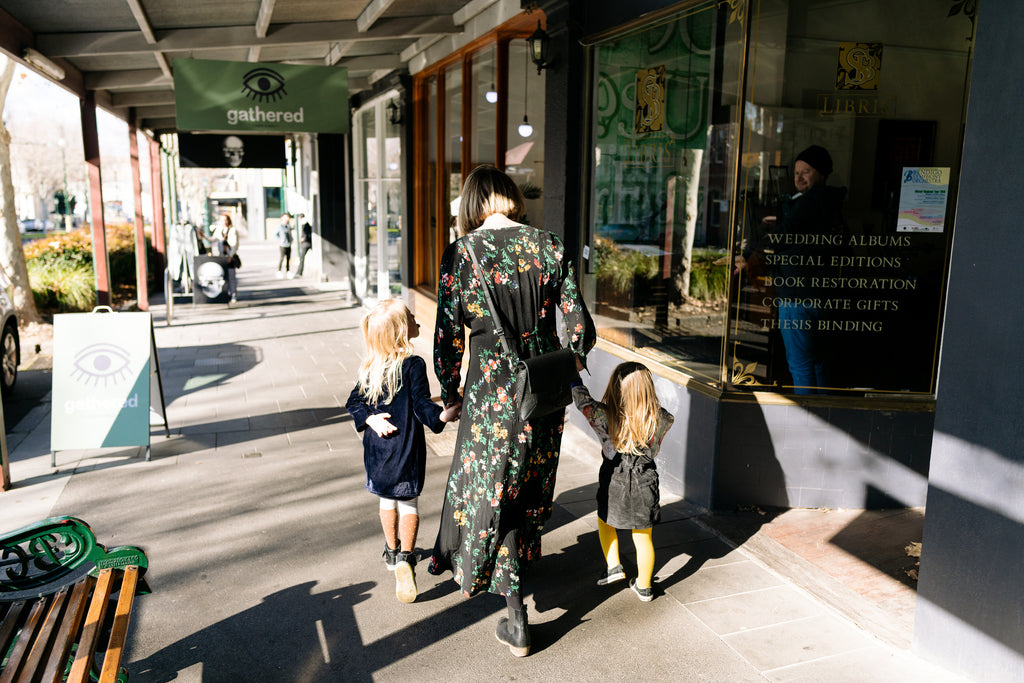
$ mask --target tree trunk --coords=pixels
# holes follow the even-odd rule
[[[40,322],[40,317],[37,311],[31,289],[16,213],[10,156],[10,134],[0,117],[0,210],[3,226],[0,232],[0,262],[11,278],[14,285],[14,306],[18,313],[19,322],[23,324]],[[5,55],[0,54],[0,111],[2,111],[14,72],[16,63]]]
[[[687,176],[676,176],[670,190],[669,212],[667,217],[672,225],[672,248],[673,266],[672,270],[673,286],[677,297],[685,301],[689,295],[693,248],[696,231],[699,206],[699,185],[704,149],[685,149]]]

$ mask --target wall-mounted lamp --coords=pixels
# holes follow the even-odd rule
[[[386,113],[388,122],[393,125],[398,125],[402,123],[402,110],[396,99],[392,99],[386,106]]]
[[[22,55],[24,61],[55,80],[63,80],[66,74],[64,69],[36,50],[32,48],[25,48]]]
[[[528,42],[531,59],[537,67],[537,72],[539,76],[542,70],[548,66],[548,59],[549,37],[541,27],[540,19],[538,22],[538,26],[535,32],[528,37]]]

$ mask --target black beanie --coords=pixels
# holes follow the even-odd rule
[[[812,167],[822,175],[827,176],[831,174],[833,170],[833,164],[832,157],[826,149],[818,145],[812,145],[804,150],[796,157],[796,161],[803,161]]]

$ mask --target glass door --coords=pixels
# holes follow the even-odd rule
[[[400,124],[388,121],[388,104],[394,102],[397,107],[398,94],[392,91],[356,112],[356,184],[355,287],[357,296],[370,304],[381,299],[401,296],[402,276],[402,219],[400,162],[401,158]]]

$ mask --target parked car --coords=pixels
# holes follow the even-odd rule
[[[19,223],[19,228],[21,233],[32,232],[40,232],[54,229],[55,225],[52,220],[32,219],[22,219]]]
[[[20,362],[20,342],[17,319],[14,307],[13,290],[13,283],[1,265],[0,267],[0,320],[2,324],[0,331],[0,389],[5,397],[10,395],[16,382],[18,369]]]

